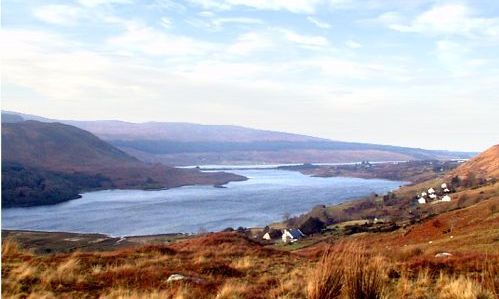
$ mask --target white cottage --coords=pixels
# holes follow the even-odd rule
[[[432,188],[429,188],[428,190],[428,194],[434,194],[435,192],[436,191]]]
[[[421,197],[426,197],[427,195],[427,193],[426,192],[422,192],[421,195]]]
[[[441,201],[446,202],[450,202],[451,201],[451,197],[448,195],[446,195],[442,197]]]
[[[426,204],[426,199],[424,197],[420,197],[418,200],[418,203],[421,204]]]
[[[438,197],[434,194],[430,194],[429,196],[431,199],[435,199]]]
[[[446,183],[442,183],[444,184],[441,184],[441,188],[443,189],[447,189],[448,187]]]
[[[443,191],[446,193],[449,193],[451,191],[447,188],[446,187]]]
[[[286,243],[290,242],[291,243],[295,242],[305,236],[299,229],[285,229],[283,232],[282,237],[282,241]]]
[[[262,236],[262,239],[267,240],[273,240],[281,238],[282,234],[283,233],[279,230],[271,229]]]

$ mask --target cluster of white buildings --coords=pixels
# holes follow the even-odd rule
[[[294,228],[294,229],[274,230],[267,232],[263,235],[262,239],[267,240],[272,240],[281,238],[284,243],[293,243],[306,236],[302,233],[300,229]]]
[[[440,196],[439,196],[434,188],[430,188],[426,191],[424,191],[420,194],[418,194],[418,203],[421,204],[425,204],[429,202],[449,202],[453,199],[449,196],[450,191],[446,183],[442,183],[444,184],[441,184],[441,189]]]

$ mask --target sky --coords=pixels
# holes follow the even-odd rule
[[[249,127],[290,132],[338,140],[398,145],[434,149],[481,151],[499,142],[499,1],[369,0],[195,0],[180,1],[159,0],[3,0],[1,4],[2,27],[1,42],[2,109],[61,119],[95,120],[100,119],[115,119],[138,122],[149,121],[166,121],[240,125]]]

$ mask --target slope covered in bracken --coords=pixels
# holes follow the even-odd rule
[[[477,156],[464,163],[453,172],[453,176],[454,175],[465,177],[473,174],[476,176],[487,179],[488,178],[499,178],[499,144],[497,144],[488,149]]]

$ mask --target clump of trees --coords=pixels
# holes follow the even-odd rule
[[[97,189],[112,185],[111,181],[107,178],[99,175],[95,176],[91,176],[78,173],[66,174],[44,170],[29,168],[17,163],[2,162],[2,207],[23,207],[40,205],[55,204],[80,197],[79,193],[83,190],[88,190]]]

